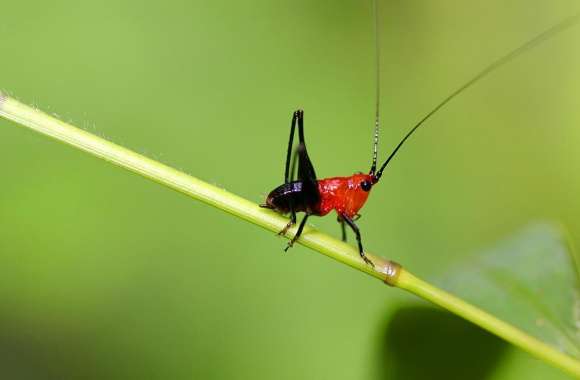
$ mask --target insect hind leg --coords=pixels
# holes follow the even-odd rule
[[[299,117],[302,117],[302,111],[297,109],[293,114],[291,121],[290,133],[287,151],[285,166],[285,170],[284,183],[288,183],[291,181],[290,174],[290,164],[291,160],[294,135],[295,128]]]
[[[295,242],[299,239],[302,233],[307,220],[310,215],[311,214],[306,214],[302,220],[294,237],[289,241],[287,247],[283,250],[287,253],[288,249],[292,247]]]

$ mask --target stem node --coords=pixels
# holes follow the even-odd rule
[[[383,282],[392,287],[396,287],[398,283],[399,276],[403,267],[397,262],[388,260],[383,263],[375,269],[384,275]]]

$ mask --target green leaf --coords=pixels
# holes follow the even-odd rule
[[[580,358],[580,284],[578,273],[566,235],[560,228],[549,224],[536,224],[528,227],[513,237],[502,242],[496,247],[476,255],[469,261],[453,269],[439,284],[447,290],[544,342],[573,357]]]

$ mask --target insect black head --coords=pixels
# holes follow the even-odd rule
[[[370,191],[372,186],[372,183],[369,181],[365,181],[367,180],[360,182],[360,187],[366,192]]]

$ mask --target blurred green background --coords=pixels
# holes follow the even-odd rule
[[[299,246],[283,255],[285,240],[85,154],[0,119],[0,377],[8,379],[161,379],[220,378],[411,379],[433,378],[508,379],[565,379],[564,374],[451,316]],[[54,0],[49,2],[4,2],[0,16],[0,89],[76,125],[257,202],[281,182],[291,111],[304,107],[310,154],[320,177],[350,174],[369,169],[374,108],[374,70],[373,19],[371,1],[167,1],[163,2]],[[580,27],[576,27],[521,57],[470,90],[434,117],[400,153],[372,194],[359,222],[367,249],[398,261],[427,280],[441,276],[453,265],[535,219],[553,219],[566,223],[580,247],[580,138],[578,98],[580,94]],[[403,134],[436,103],[494,59],[578,10],[576,1],[385,1],[381,1],[382,93],[383,126],[379,154],[384,158]],[[314,226],[339,237],[334,217],[311,219]]]

